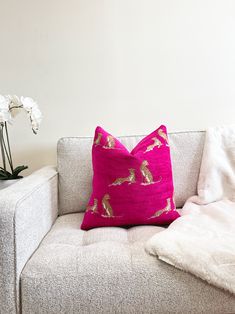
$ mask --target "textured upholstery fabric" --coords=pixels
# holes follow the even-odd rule
[[[82,213],[60,216],[49,233],[44,239],[35,253],[26,265],[21,275],[22,309],[22,314],[46,314],[71,313],[87,314],[91,313],[100,314],[117,314],[178,313],[182,314],[195,313],[235,313],[235,297],[210,285],[191,275],[166,264],[147,254],[144,249],[144,242],[157,232],[161,232],[163,228],[155,226],[138,226],[127,229],[115,227],[100,228],[87,231],[81,231],[80,226],[83,217]]]
[[[164,225],[169,224],[179,217],[174,201],[174,191],[171,160],[166,127],[162,125],[145,137],[136,145],[132,151],[128,151],[124,145],[117,139],[99,126],[95,129],[94,142],[92,148],[92,156],[93,176],[92,183],[93,191],[80,229],[87,230],[96,227],[113,226],[150,225]]]
[[[5,189],[0,191],[0,314],[11,314],[20,312],[20,301],[19,280],[20,274],[27,261],[38,246],[42,239],[51,227],[57,216],[57,173],[53,167],[46,167],[23,179],[11,186]]]
[[[91,192],[92,171],[91,156],[91,149],[93,141],[93,137],[83,138],[73,138],[62,138],[58,143],[58,161],[59,183],[59,213],[61,214],[84,211],[89,200]],[[202,153],[204,142],[204,132],[179,132],[169,134],[169,139],[170,143],[175,187],[175,201],[177,207],[181,207],[189,196],[196,194],[196,186],[199,172]],[[119,137],[119,140],[130,150],[144,137],[142,136],[129,136],[125,137]]]

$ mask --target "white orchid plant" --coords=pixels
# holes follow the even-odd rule
[[[8,95],[4,96],[0,95],[0,146],[2,158],[3,167],[0,167],[0,180],[9,180],[22,178],[20,173],[29,167],[24,165],[14,168],[13,163],[10,145],[9,139],[8,128],[8,123],[11,125],[15,117],[21,111],[25,111],[29,117],[31,124],[33,133],[36,134],[39,128],[42,119],[42,115],[36,102],[32,98],[20,96],[22,97]]]

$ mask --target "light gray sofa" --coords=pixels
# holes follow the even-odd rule
[[[192,275],[176,269],[146,253],[144,247],[146,240],[156,233],[164,229],[156,226],[136,226],[129,228],[99,228],[88,231],[81,231],[80,226],[91,189],[92,170],[91,165],[91,152],[92,138],[62,138],[58,144],[58,168],[46,167],[38,171],[0,192],[0,314],[17,313],[67,313],[138,313],[235,313],[235,297],[200,280]],[[187,198],[196,193],[196,185],[199,172],[205,132],[178,132],[169,135],[171,147],[175,186],[175,198],[177,207],[182,207]],[[130,149],[143,137],[139,136],[121,137],[122,142]]]

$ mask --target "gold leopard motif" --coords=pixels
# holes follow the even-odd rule
[[[169,212],[171,209],[171,200],[169,197],[167,200],[167,204],[165,208],[162,209],[157,211],[151,218],[155,218],[160,216],[164,213]]]
[[[94,204],[92,205],[88,205],[86,211],[92,211],[92,213],[96,213],[98,209],[98,201],[95,197],[94,202]]]
[[[145,182],[143,183],[147,184],[151,184],[155,181],[153,181],[153,176],[149,169],[147,167],[149,164],[147,160],[144,160],[141,165],[140,168],[140,170],[143,176]]]
[[[105,194],[102,200],[102,204],[103,208],[105,211],[105,216],[112,217],[113,215],[113,211],[109,201],[110,200],[110,196],[109,194]]]
[[[130,173],[128,177],[121,178],[117,178],[110,186],[114,186],[123,184],[124,182],[128,182],[128,184],[131,184],[136,182],[135,173],[135,169],[131,168],[129,170]]]
[[[97,137],[94,142],[95,145],[100,145],[100,142],[102,137],[102,133],[98,133],[97,136]]]
[[[169,143],[168,138],[165,132],[160,128],[158,131],[158,135],[163,138],[166,143],[167,146],[169,146]]]
[[[113,149],[115,145],[115,140],[113,136],[109,135],[107,137],[107,142],[105,146],[103,147],[109,149]]]
[[[149,145],[146,149],[144,153],[146,153],[153,150],[154,148],[155,147],[160,148],[162,145],[161,141],[156,137],[154,137],[151,139],[155,142],[153,144]]]

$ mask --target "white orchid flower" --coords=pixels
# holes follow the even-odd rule
[[[12,118],[11,114],[9,110],[10,101],[9,100],[7,97],[0,95],[0,123],[10,122]]]
[[[18,107],[22,106],[22,105],[21,101],[19,97],[15,95],[6,95],[8,96],[4,96],[12,103],[11,105],[13,106],[14,105]]]
[[[4,110],[0,110],[0,123],[11,122],[12,118],[12,117],[9,111],[5,110],[4,112]]]
[[[0,95],[0,110],[9,110],[9,106],[10,102],[6,96],[4,96]]]
[[[24,109],[29,113],[27,114],[29,114],[33,132],[36,134],[38,130],[42,119],[42,115],[40,110],[39,109],[37,104],[33,99],[29,97],[25,97],[21,96],[21,99],[20,99]]]
[[[5,96],[7,97],[10,103],[9,107],[10,109],[11,114],[13,118],[19,113],[22,107],[22,104],[19,97],[15,95],[9,95]]]
[[[38,105],[37,104],[33,99],[29,97],[25,97],[21,96],[20,100],[22,104],[24,109],[29,112],[30,112],[34,109],[38,109]]]
[[[37,108],[33,108],[35,109],[32,109],[30,116],[31,123],[33,132],[36,134],[38,130],[42,120],[42,116],[41,111]]]
[[[30,119],[31,124],[33,132],[36,134],[39,128],[42,118],[42,114],[37,104],[33,99],[29,97],[25,97],[21,96],[20,99],[18,96],[14,95],[8,95],[4,96],[0,95],[0,123],[4,123],[7,122],[11,123],[12,119],[13,118],[19,113],[21,109],[24,109],[27,113]]]

